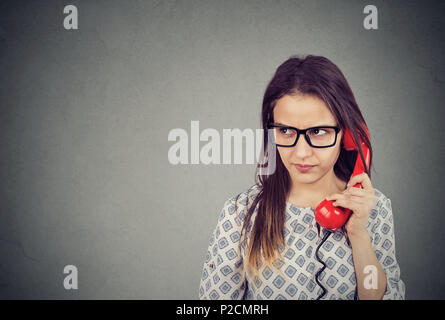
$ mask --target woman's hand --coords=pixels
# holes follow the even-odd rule
[[[347,208],[353,211],[345,227],[349,237],[359,236],[367,233],[366,227],[370,213],[375,204],[375,192],[370,179],[366,172],[351,178],[347,185],[348,188],[339,194],[334,194],[327,197],[327,200],[335,200],[334,206]],[[364,189],[353,187],[353,186],[360,182]]]

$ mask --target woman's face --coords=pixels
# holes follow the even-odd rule
[[[282,161],[289,173],[294,184],[311,184],[325,177],[326,180],[335,178],[333,168],[340,154],[341,142],[343,132],[339,131],[335,145],[327,148],[312,148],[302,134],[294,147],[277,147]],[[291,126],[300,129],[317,126],[338,126],[337,121],[324,102],[324,101],[313,95],[300,95],[286,95],[277,101],[276,105],[273,112],[274,123]],[[297,169],[296,164],[309,165],[315,166],[307,172],[301,172]]]

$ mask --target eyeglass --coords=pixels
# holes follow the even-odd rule
[[[284,147],[291,147],[295,146],[299,138],[300,134],[304,135],[306,140],[311,147],[318,148],[325,148],[334,146],[336,143],[338,133],[340,130],[340,128],[336,126],[322,126],[312,127],[304,129],[298,129],[294,127],[277,124],[269,124],[267,129],[273,129],[275,141],[274,142],[277,146]]]

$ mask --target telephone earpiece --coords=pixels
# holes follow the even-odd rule
[[[328,200],[324,199],[315,209],[315,219],[321,227],[335,231],[343,226],[347,221],[352,212],[350,209],[346,208],[333,206],[334,200]],[[359,151],[355,143],[350,129],[346,129],[342,140],[343,148],[349,151],[355,150]],[[351,177],[366,172],[362,159],[358,152],[356,162]],[[366,168],[369,168],[369,164],[370,156],[369,149],[360,135],[359,137],[366,164]],[[369,140],[369,131],[364,124],[364,128]],[[358,183],[352,187],[362,188],[362,184]]]

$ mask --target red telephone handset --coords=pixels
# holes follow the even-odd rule
[[[345,224],[352,212],[350,209],[346,208],[333,206],[334,200],[328,200],[324,199],[315,209],[315,219],[323,228],[330,229],[334,232]],[[358,150],[351,133],[349,129],[346,129],[343,138],[343,146],[347,151]],[[365,168],[359,153],[357,154],[357,158],[353,172],[351,177],[365,172]],[[369,149],[361,137],[359,137],[366,164],[366,168],[369,168],[369,164],[370,156]],[[352,187],[362,188],[362,184],[358,183]],[[364,127],[369,140],[369,132],[365,125]]]

